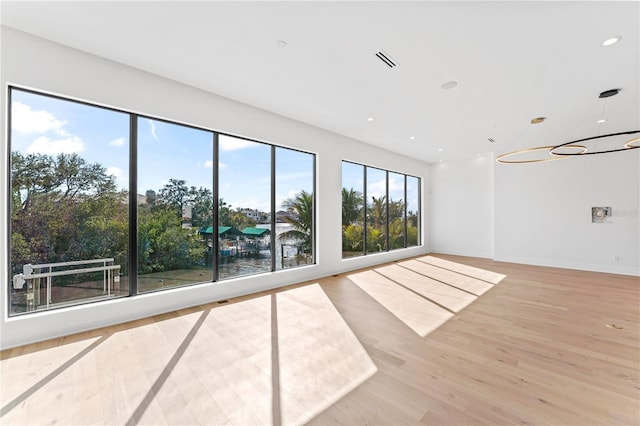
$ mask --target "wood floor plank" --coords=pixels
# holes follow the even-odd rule
[[[216,424],[251,425],[272,424],[357,425],[361,424],[478,425],[516,424],[557,425],[640,425],[640,278],[497,262],[485,259],[445,255],[428,255],[229,300],[226,304],[209,303],[204,305],[0,352],[0,423],[8,425],[71,424]]]
[[[460,290],[454,287],[446,285],[440,282],[424,276],[396,264],[387,266],[376,268],[375,271],[396,282],[412,290],[428,299],[453,312],[458,312],[475,300],[478,297]]]
[[[425,336],[452,317],[452,313],[424,298],[415,294],[374,271],[366,271],[349,275],[349,280],[360,287],[368,294],[416,332],[419,336]]]
[[[418,273],[441,282],[468,292],[478,297],[495,286],[494,285],[482,280],[468,276],[446,269],[423,262],[419,260],[410,260],[398,263],[404,267]]]
[[[497,284],[507,276],[483,269],[470,266],[462,263],[449,261],[442,258],[431,256],[425,256],[418,258],[421,261],[427,263],[455,272],[475,278],[494,284]]]

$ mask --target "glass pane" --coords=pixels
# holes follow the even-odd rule
[[[420,245],[420,179],[416,177],[407,176],[407,247]]]
[[[364,189],[364,166],[348,162],[342,162],[342,257],[346,258],[363,255],[364,251],[364,201],[363,197]]]
[[[387,250],[387,245],[386,241],[387,237],[387,208],[386,177],[387,173],[383,170],[367,167],[367,225],[366,229],[367,241],[367,253],[381,252]]]
[[[219,135],[219,224],[218,235],[220,247],[219,256],[219,279],[225,279],[245,275],[271,271],[270,223],[271,201],[271,146],[225,135]]]
[[[284,148],[276,148],[276,269],[284,269],[314,263],[313,248],[313,238],[314,198],[313,191],[314,155]]]
[[[212,185],[213,177],[213,134],[209,132],[146,118],[139,118],[138,125],[138,292],[146,292],[213,280],[211,229],[213,209]]]
[[[11,229],[10,244],[11,256],[10,315],[128,295],[128,214],[127,199],[129,160],[129,115],[65,100],[11,89],[11,208],[10,217]]]
[[[405,187],[404,180],[404,175],[390,172],[389,175],[389,204],[388,209],[389,221],[390,249],[404,248],[405,232],[405,214],[404,191]]]

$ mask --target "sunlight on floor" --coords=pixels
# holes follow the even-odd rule
[[[374,271],[367,271],[349,275],[348,278],[408,326],[420,336],[425,336],[453,317],[452,313],[390,280]]]
[[[431,256],[425,256],[414,260],[404,261],[362,272],[348,275],[349,279],[419,335],[423,337],[438,328],[465,307],[502,280],[506,276],[489,271],[460,264]]]
[[[194,309],[168,314],[137,327],[127,328],[123,325],[120,331],[2,360],[1,366],[2,424],[82,423],[115,424],[300,424],[309,420],[373,375],[377,368],[346,323],[318,284],[298,288],[203,310]]]
[[[474,267],[463,264],[450,261],[432,256],[425,256],[420,258],[421,261],[435,265],[456,272],[494,284],[498,284],[502,279],[506,278],[506,275],[501,274],[479,268]]]
[[[0,423],[27,424],[32,424],[33,420],[28,415],[30,411],[39,410],[56,403],[56,393],[52,392],[38,391],[42,389],[53,389],[51,382],[56,382],[56,378],[65,370],[68,364],[77,361],[88,353],[104,339],[100,337],[96,337],[59,346],[48,347],[20,356],[3,359],[0,363],[0,398],[2,407]],[[11,417],[3,415],[11,411]],[[38,395],[37,399],[31,397],[35,394]]]

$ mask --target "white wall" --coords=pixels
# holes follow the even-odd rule
[[[428,213],[430,244],[431,251],[435,252],[489,258],[493,257],[493,210],[494,206],[493,179],[494,162],[492,152],[469,160],[452,162],[445,162],[432,165],[427,182],[432,209]]]
[[[403,172],[425,178],[429,168],[427,164],[255,108],[172,81],[7,28],[2,26],[0,79],[2,84],[1,104],[6,112],[7,84],[15,84],[131,111],[190,124],[317,153],[317,264],[308,267],[167,291],[100,303],[9,318],[6,286],[0,293],[1,324],[0,348],[5,348],[190,306],[320,277],[399,258],[426,253],[428,246],[419,247],[343,261],[341,257],[341,159],[349,159],[373,166]],[[6,142],[6,114],[2,115],[2,159],[0,163],[0,227],[3,231],[0,240],[0,282],[9,284],[7,239],[4,232],[7,228],[8,198],[6,177],[9,147]]]
[[[504,165],[495,163],[490,156],[457,162],[448,162],[432,165],[426,184],[430,195],[428,218],[429,247],[434,252],[492,258],[501,261],[632,275],[640,275],[640,150],[626,152],[595,155],[537,164]],[[612,223],[594,225],[591,220],[591,207],[613,207]]]
[[[509,165],[495,165],[495,260],[634,275],[640,275],[640,227],[639,223],[640,193],[640,149],[635,151],[595,155],[537,164]],[[613,207],[612,224],[593,224],[591,217],[591,207]],[[614,260],[615,255],[619,257],[619,261]]]

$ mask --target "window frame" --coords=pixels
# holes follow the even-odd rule
[[[357,162],[343,159],[341,162],[341,171],[345,163],[358,166],[363,168],[363,191],[362,195],[363,203],[363,248],[362,253],[351,256],[342,256],[342,260],[345,261],[373,254],[387,253],[392,251],[403,250],[410,248],[422,246],[421,229],[422,231],[422,214],[421,196],[422,178],[418,176],[397,171],[382,168],[378,166],[371,166]],[[386,240],[386,250],[375,252],[369,252],[367,239],[369,223],[368,216],[368,203],[367,198],[368,180],[368,169],[375,169],[385,172],[385,186],[386,190],[385,199],[385,206],[386,216],[385,220]],[[389,220],[389,175],[392,173],[398,175],[403,176],[404,186],[403,214],[404,226],[403,247],[395,248],[391,248],[389,230],[390,225]],[[408,232],[409,228],[408,219],[408,181],[410,177],[416,179],[417,189],[416,187],[418,208],[417,215],[417,243],[414,245],[408,245]],[[344,188],[341,181],[341,190]],[[344,233],[342,237],[344,240]]]
[[[272,230],[270,240],[272,255],[270,270],[228,278],[229,279],[246,278],[261,274],[280,272],[317,264],[317,171],[318,161],[316,153],[289,147],[213,129],[106,105],[72,97],[26,87],[15,84],[7,84],[7,116],[6,126],[7,154],[6,186],[7,194],[11,194],[12,182],[12,161],[11,163],[13,120],[12,110],[13,102],[13,95],[16,91],[128,115],[129,119],[128,200],[128,250],[127,259],[129,263],[128,295],[123,297],[131,297],[187,287],[225,282],[227,279],[220,279],[220,263],[217,255],[213,257],[212,265],[213,273],[211,281],[188,283],[182,286],[140,292],[138,286],[138,207],[137,203],[138,187],[138,123],[140,119],[147,119],[211,133],[213,148],[212,160],[214,165],[211,173],[213,201],[212,215],[213,229],[219,229],[219,202],[220,188],[219,169],[220,149],[219,136],[226,136],[262,144],[270,147],[271,202],[270,211]],[[312,200],[311,253],[310,263],[290,268],[276,269],[276,237],[275,232],[276,214],[276,154],[277,148],[285,149],[311,155],[312,167]],[[81,301],[61,306],[27,312],[12,313],[12,294],[11,256],[13,249],[11,238],[13,232],[11,217],[14,203],[10,199],[6,208],[7,217],[5,242],[8,249],[6,263],[9,279],[6,291],[8,317],[17,317],[45,311],[70,309],[75,306],[108,302],[114,298],[108,298],[99,300]],[[219,253],[219,243],[218,238],[213,238],[213,253]]]

